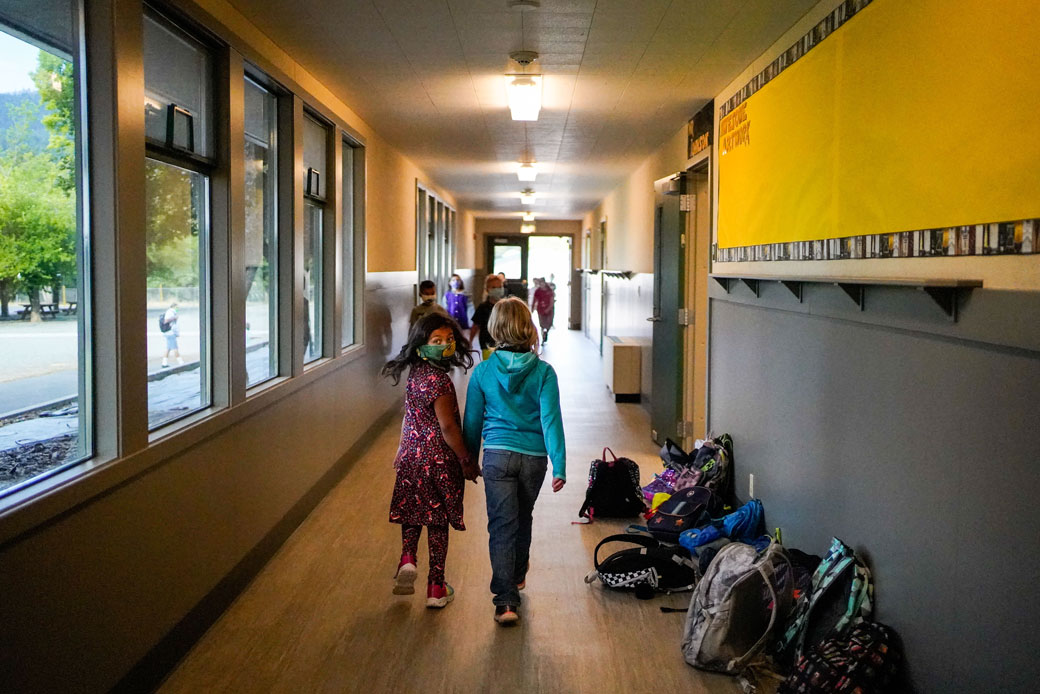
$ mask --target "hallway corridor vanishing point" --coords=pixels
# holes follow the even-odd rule
[[[599,539],[626,526],[620,521],[572,526],[585,493],[589,461],[599,456],[604,445],[639,462],[645,482],[660,466],[645,410],[639,404],[615,404],[602,379],[600,356],[579,331],[555,330],[544,355],[559,373],[568,452],[568,484],[560,494],[552,495],[548,475],[536,508],[531,568],[519,625],[508,629],[493,623],[483,487],[466,484],[466,532],[452,532],[446,577],[456,590],[456,600],[442,611],[426,610],[423,586],[427,564],[425,532],[420,547],[420,578],[415,596],[392,596],[392,577],[400,552],[400,528],[387,522],[387,505],[393,483],[392,461],[399,441],[400,418],[387,427],[164,683],[163,693],[232,692],[585,692],[603,694],[653,690],[665,692],[738,692],[738,685],[728,677],[698,672],[684,663],[678,648],[684,614],[661,614],[659,605],[686,606],[689,593],[640,601],[628,593],[607,592],[600,584],[586,585],[582,579],[592,567],[592,552]],[[465,390],[465,377],[455,379],[462,398]]]

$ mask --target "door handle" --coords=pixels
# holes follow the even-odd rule
[[[651,316],[653,317],[648,317],[646,320],[649,322],[659,322],[663,319],[662,318],[658,316]]]

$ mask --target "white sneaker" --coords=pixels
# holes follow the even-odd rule
[[[412,557],[408,556],[403,556],[395,577],[395,581],[392,593],[396,595],[406,595],[415,593],[414,584],[417,574],[417,568]]]

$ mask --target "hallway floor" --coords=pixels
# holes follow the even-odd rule
[[[646,412],[639,404],[615,404],[602,379],[600,356],[579,331],[554,330],[544,354],[559,374],[568,452],[568,484],[558,495],[551,492],[548,475],[536,507],[531,566],[518,626],[504,628],[493,623],[483,488],[467,484],[465,532],[451,532],[446,577],[456,590],[456,600],[442,611],[425,609],[426,539],[420,541],[420,575],[415,596],[392,596],[392,578],[400,553],[400,528],[386,521],[400,421],[387,427],[159,689],[167,694],[209,692],[584,692],[600,694],[640,692],[738,692],[740,687],[729,677],[698,672],[684,662],[678,649],[684,614],[662,614],[657,606],[685,607],[690,595],[660,596],[648,602],[583,582],[599,539],[626,526],[621,521],[572,526],[584,496],[589,461],[600,456],[603,445],[639,462],[645,482],[661,468]],[[457,378],[461,399],[466,377]]]

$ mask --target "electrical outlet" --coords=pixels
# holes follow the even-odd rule
[[[749,498],[755,498],[754,487],[754,477],[753,473],[749,473]]]

